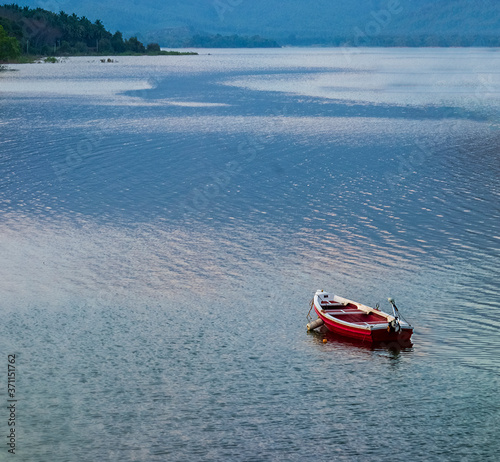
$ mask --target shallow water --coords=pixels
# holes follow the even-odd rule
[[[0,352],[17,356],[17,451],[22,461],[138,460],[381,460],[495,460],[500,445],[494,433],[499,424],[498,362],[499,186],[500,63],[498,49],[408,50],[281,49],[277,50],[203,50],[199,56],[126,57],[104,64],[93,58],[72,58],[62,63],[23,65],[0,75],[0,294],[4,322],[0,328]],[[388,309],[387,296],[394,296],[405,317],[416,327],[411,348],[365,346],[305,332],[309,300],[319,287],[355,300]]]

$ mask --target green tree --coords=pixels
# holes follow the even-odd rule
[[[72,52],[72,48],[70,43],[66,41],[62,40],[60,45],[57,49],[58,54],[68,54]]]
[[[15,37],[9,37],[2,26],[0,26],[0,61],[5,61],[11,59],[15,59],[20,56],[21,53],[19,43]]]
[[[80,42],[76,42],[74,46],[75,51],[80,54],[84,54],[88,52],[88,48],[85,42],[79,41]]]
[[[3,26],[4,30],[9,37],[14,37],[18,40],[21,40],[23,36],[23,31],[19,24],[5,17],[0,16],[0,26]]]
[[[147,46],[147,52],[150,53],[159,53],[161,50],[160,45],[157,43],[149,43]]]
[[[131,37],[131,38],[125,41],[125,43],[127,50],[132,52],[139,53],[144,53],[146,50],[144,46],[137,38],[138,37]]]
[[[115,52],[120,53],[125,51],[126,47],[124,42],[122,32],[118,31],[112,36],[111,43],[112,47]]]
[[[96,20],[93,26],[94,32],[96,39],[98,39],[109,38],[111,35],[105,28],[101,21],[100,20]]]
[[[111,42],[108,38],[104,38],[99,41],[99,47],[98,51],[102,54],[102,53],[107,54],[113,53],[113,48]]]

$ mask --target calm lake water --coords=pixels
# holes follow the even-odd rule
[[[16,354],[16,461],[330,461],[444,460],[497,461],[500,448],[499,350],[500,200],[500,49],[280,49],[276,50],[202,50],[199,56],[122,57],[109,64],[87,57],[67,59],[63,63],[20,65],[0,74],[0,350],[2,357],[0,428],[3,436],[0,460],[8,460],[7,355]],[[415,328],[412,348],[384,345],[374,348],[305,332],[312,293],[319,287],[388,311],[390,295]]]

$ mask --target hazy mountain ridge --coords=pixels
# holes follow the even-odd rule
[[[371,39],[360,44],[376,45],[384,36],[405,38],[429,36],[440,37],[495,37],[500,40],[500,6],[498,0],[442,0],[438,2],[426,0],[289,0],[285,3],[274,0],[173,0],[159,4],[151,0],[110,0],[104,3],[93,0],[28,0],[18,4],[35,7],[87,16],[90,20],[101,19],[111,30],[120,30],[126,36],[136,35],[143,40],[153,39],[168,47],[177,36],[185,36],[189,34],[226,34],[259,35],[279,41],[284,44],[343,42],[354,44],[356,37],[363,33]]]

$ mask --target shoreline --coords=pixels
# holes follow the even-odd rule
[[[81,57],[110,58],[132,56],[189,56],[200,55],[196,52],[178,51],[171,50],[165,51],[163,51],[152,53],[131,53],[133,52],[116,54],[82,54],[60,55],[23,55],[17,59],[0,62],[0,66],[3,66],[11,64],[31,64],[44,61],[45,62],[59,62],[64,59],[70,58]]]

